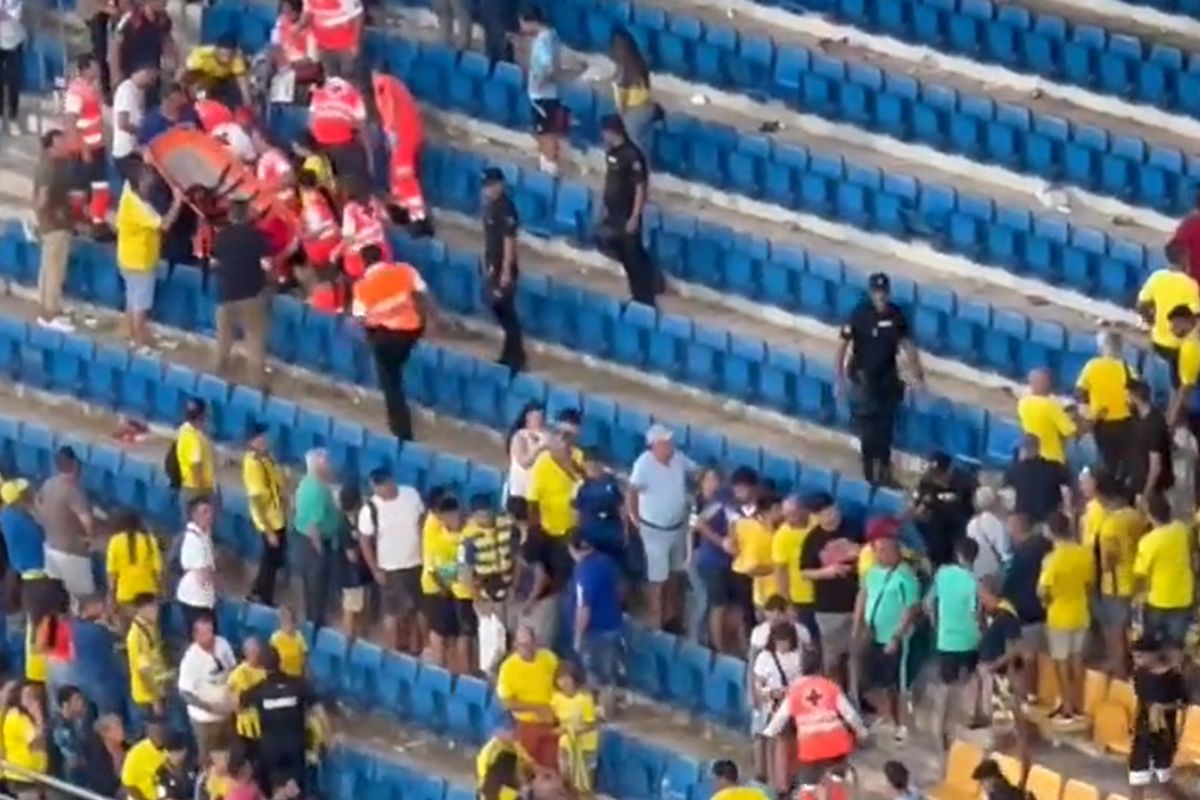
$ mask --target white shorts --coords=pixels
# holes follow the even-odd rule
[[[69,595],[74,598],[89,597],[97,594],[91,559],[87,556],[73,555],[45,547],[46,571],[49,576],[61,581]]]

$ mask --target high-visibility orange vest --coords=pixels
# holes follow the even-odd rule
[[[65,112],[76,119],[74,133],[78,138],[82,150],[91,152],[104,146],[103,104],[99,91],[92,83],[81,77],[76,77],[69,82],[64,100]]]
[[[353,285],[353,315],[360,319],[365,327],[403,332],[419,331],[424,324],[416,303],[416,294],[425,291],[425,284],[419,273],[409,263],[381,262],[367,269],[363,277]]]
[[[386,239],[384,223],[384,212],[373,199],[364,203],[349,201],[344,208],[342,232],[344,247],[343,267],[348,277],[356,280],[364,274],[367,265],[362,261],[361,250],[369,245],[375,245],[381,248],[385,260],[390,259],[390,247]]]
[[[283,17],[279,17],[276,22],[272,37],[285,64],[292,64],[302,61],[308,60],[314,56],[315,40],[312,28],[299,26],[298,21]]]
[[[786,701],[796,727],[797,755],[799,763],[811,763],[842,758],[850,755],[855,749],[855,739],[838,710],[838,703],[843,693],[838,685],[826,677],[818,675],[807,675],[799,678],[789,687]]]
[[[366,112],[362,96],[353,85],[339,78],[329,78],[323,85],[312,92],[309,109],[309,126],[314,139],[323,146],[345,145],[354,138],[356,130],[365,122]]]
[[[312,30],[319,48],[328,51],[345,51],[357,49],[360,35],[360,23],[363,13],[362,0],[304,0],[304,10],[311,20]]]

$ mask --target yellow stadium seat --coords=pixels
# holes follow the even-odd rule
[[[1115,793],[1111,793],[1107,796],[1106,800],[1128,800],[1128,797],[1125,795]]]
[[[1037,764],[1033,764],[1030,768],[1026,779],[1025,788],[1037,800],[1059,800],[1063,787],[1063,778],[1059,773]]]
[[[1200,706],[1192,705],[1187,708],[1179,740],[1175,761],[1176,766],[1193,766],[1200,765]]]
[[[1007,755],[1003,753],[996,752],[988,756],[995,761],[1001,772],[1013,785],[1019,786],[1023,786],[1024,769],[1020,760],[1012,756]]]
[[[1119,703],[1107,699],[1097,706],[1093,721],[1093,741],[1106,750],[1123,755],[1128,755],[1131,743],[1131,714]]]
[[[1098,670],[1088,669],[1085,674],[1085,680],[1083,692],[1083,710],[1088,719],[1093,716],[1097,705],[1107,697],[1109,680],[1108,675]]]
[[[1037,705],[1049,712],[1057,708],[1061,698],[1061,689],[1059,685],[1057,673],[1052,660],[1047,655],[1038,655],[1037,685]]]
[[[1135,715],[1137,702],[1136,697],[1132,684],[1125,680],[1112,680],[1109,685],[1107,696],[1107,700],[1118,705],[1127,712],[1130,719]]]
[[[1100,800],[1100,796],[1098,788],[1091,784],[1076,779],[1072,779],[1067,781],[1063,789],[1062,796],[1062,800]]]
[[[980,792],[980,784],[972,778],[973,772],[983,759],[984,751],[976,745],[956,739],[952,745],[947,756],[945,777],[941,783],[926,793],[931,800],[976,800]]]

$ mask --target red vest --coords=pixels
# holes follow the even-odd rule
[[[103,104],[98,90],[89,81],[76,76],[67,86],[65,101],[66,114],[76,117],[75,130],[85,150],[94,150],[102,147],[104,143]]]
[[[303,190],[301,194],[301,242],[307,258],[311,266],[318,268],[328,265],[332,261],[341,245],[336,219],[323,193],[318,190]]]
[[[304,0],[304,8],[312,23],[312,30],[319,48],[328,51],[350,51],[358,48],[363,10],[361,0]]]
[[[273,39],[278,48],[284,63],[291,64],[309,59],[312,55],[310,45],[313,44],[314,36],[312,30],[300,26],[298,22],[281,16],[276,23]]]
[[[799,763],[811,763],[837,759],[850,755],[855,747],[855,740],[847,724],[838,711],[838,704],[843,692],[836,683],[820,675],[801,676],[789,688],[786,702],[796,725],[797,756]]]
[[[361,94],[350,83],[338,78],[329,78],[325,84],[312,92],[309,109],[309,123],[311,132],[318,143],[324,146],[344,145],[353,139],[356,131],[365,120],[365,106]]]
[[[366,267],[361,258],[361,250],[368,245],[376,245],[381,248],[385,259],[390,258],[390,252],[385,233],[383,212],[377,202],[371,201],[364,203],[349,201],[344,208],[342,233],[346,249],[343,262],[346,273],[351,279],[358,279],[364,274]]]
[[[291,190],[289,186],[293,172],[292,164],[279,149],[271,147],[260,155],[256,168],[256,177],[265,189],[274,191],[282,197],[291,197]]]

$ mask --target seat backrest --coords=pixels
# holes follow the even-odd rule
[[[983,759],[984,755],[983,749],[972,743],[957,739],[951,746],[947,759],[945,779],[945,783],[950,786],[962,790],[968,794],[973,796],[979,792],[979,784],[972,776],[973,772]]]
[[[1132,685],[1129,681],[1123,680],[1114,680],[1109,684],[1108,695],[1107,699],[1119,706],[1127,712],[1131,718],[1136,710],[1137,701]]]
[[[1103,701],[1107,693],[1109,678],[1107,674],[1099,670],[1090,669],[1086,671],[1083,694],[1083,711],[1089,718],[1093,715],[1098,704]]]
[[[1098,788],[1092,784],[1076,779],[1069,779],[1063,788],[1062,800],[1100,800],[1100,796]]]
[[[1033,764],[1030,769],[1026,781],[1026,789],[1037,800],[1059,800],[1063,785],[1062,775],[1039,764]]]
[[[998,766],[1002,775],[1011,783],[1017,786],[1023,786],[1024,770],[1020,760],[1012,756],[998,752],[992,754],[990,757]]]

